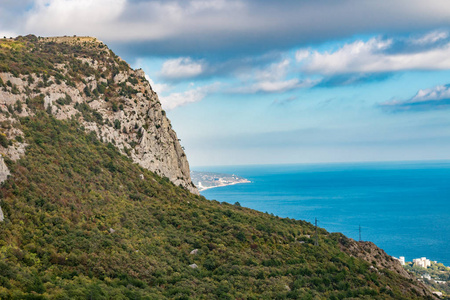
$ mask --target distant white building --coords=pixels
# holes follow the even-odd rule
[[[420,257],[422,258],[413,259],[414,266],[423,267],[421,268],[426,268],[431,266],[431,261],[425,257]]]
[[[400,258],[392,257],[395,259],[399,261],[402,266],[405,265],[405,257],[403,256],[398,257]]]

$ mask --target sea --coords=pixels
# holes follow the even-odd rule
[[[232,203],[239,202],[242,206],[279,216],[303,220],[313,223],[318,219],[318,225],[330,232],[340,232],[356,240],[371,241],[394,257],[404,256],[408,262],[415,258],[426,257],[450,267],[450,161],[433,161],[427,162],[350,163],[240,166],[212,167],[197,167],[192,170],[233,174],[246,178],[252,182],[204,190],[201,194],[208,199]]]

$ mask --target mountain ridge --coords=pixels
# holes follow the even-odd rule
[[[0,109],[11,112],[13,106],[17,108],[15,112],[17,116],[22,117],[33,114],[37,106],[47,109],[58,119],[78,118],[86,129],[95,132],[101,140],[115,144],[121,152],[143,167],[168,178],[176,185],[180,185],[194,193],[198,194],[196,187],[191,183],[189,166],[186,156],[173,129],[159,101],[157,94],[153,91],[142,70],[132,70],[127,63],[118,57],[99,40],[89,37],[67,37],[37,38],[32,35],[11,40],[3,40],[2,49],[12,49],[2,53],[6,61],[15,59],[4,54],[13,53],[23,60],[15,65],[0,64]],[[1,148],[1,152],[15,160],[24,154],[24,144],[16,141],[11,145]],[[22,135],[18,129],[12,126],[3,132],[10,141]],[[15,119],[2,115],[0,121],[14,123]]]
[[[0,122],[2,132],[0,136],[0,177],[5,179],[0,188],[1,205],[4,219],[0,223],[0,299],[312,299],[436,299],[428,289],[401,268],[400,264],[373,244],[356,242],[338,233],[330,233],[305,221],[282,218],[235,205],[208,200],[189,189],[187,177],[171,179],[160,171],[153,171],[136,162],[132,150],[125,148],[138,138],[160,133],[159,139],[145,138],[144,149],[166,138],[159,129],[166,131],[176,159],[186,156],[176,152],[175,138],[152,90],[138,97],[141,78],[124,72],[130,68],[103,47],[100,42],[60,43],[29,36],[0,41],[0,63]],[[98,51],[105,51],[103,59],[114,68],[103,78],[88,62],[78,58],[88,54],[99,60]],[[142,105],[150,123],[141,123],[146,133],[126,120],[133,116],[131,107]],[[68,65],[67,72],[61,73],[61,64]],[[167,149],[162,142],[154,151]],[[103,91],[101,78],[106,79],[107,85]],[[132,148],[138,155],[140,148]],[[57,89],[63,87],[64,93]]]

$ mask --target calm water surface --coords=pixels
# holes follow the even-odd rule
[[[207,190],[201,193],[207,198],[232,203],[239,202],[243,206],[285,217],[305,220],[312,223],[316,217],[320,226],[331,232],[341,232],[354,239],[358,239],[358,226],[362,228],[362,239],[374,242],[392,256],[405,256],[407,261],[424,256],[450,266],[450,162],[440,162],[332,164],[261,166],[215,167],[192,168],[198,171],[232,173],[249,179],[252,183],[235,185]]]

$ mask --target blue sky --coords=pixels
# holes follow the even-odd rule
[[[387,1],[333,0],[302,1],[204,0],[178,1],[116,0],[7,0],[0,3],[0,36],[15,36],[31,33],[42,36],[67,35],[88,35],[98,37],[135,68],[141,68],[146,72],[186,150],[191,166],[222,165],[367,161],[450,159],[450,6],[447,1],[391,0]]]

